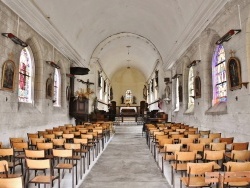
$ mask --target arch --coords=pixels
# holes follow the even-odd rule
[[[128,32],[120,32],[122,33],[117,33],[110,36],[106,38],[98,44],[92,52],[90,64],[93,63],[97,62],[97,61],[102,63],[102,66],[104,70],[109,78],[113,76],[114,73],[125,65],[127,60],[126,59],[126,54],[128,49],[125,47],[130,45],[127,41],[131,39],[135,45],[130,48],[132,49],[136,49],[136,53],[130,53],[130,58],[133,54],[134,55],[131,61],[131,63],[133,63],[134,68],[139,69],[144,73],[145,77],[149,77],[150,76],[155,65],[154,64],[157,58],[162,65],[163,60],[158,50],[152,41],[140,35]],[[107,64],[111,63],[107,59],[109,52],[111,57],[111,51],[109,51],[113,43],[117,42],[119,40],[121,44],[125,46],[119,48],[120,51],[117,51],[117,54],[121,52],[121,48],[123,49],[123,54],[120,54],[120,56],[124,56],[122,58],[117,60],[116,58],[111,58],[113,59],[111,60],[116,59],[116,61],[112,63],[112,67],[106,67],[106,63]],[[148,62],[146,57],[150,54],[152,57],[152,61],[145,66],[144,62]],[[115,56],[115,55],[112,50],[112,57]],[[126,42],[121,42],[124,39],[126,39]],[[143,50],[139,47],[143,46]],[[143,53],[144,55],[140,54],[138,53]],[[135,55],[138,54],[137,56]]]

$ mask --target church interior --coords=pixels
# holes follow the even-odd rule
[[[0,0],[0,103],[0,172],[3,165],[2,160],[7,160],[1,149],[12,148],[14,158],[20,166],[9,166],[9,177],[0,176],[0,188],[4,181],[17,178],[14,174],[16,169],[23,184],[15,187],[37,187],[30,179],[28,150],[38,151],[43,150],[44,160],[49,160],[48,167],[57,172],[54,186],[87,188],[100,187],[185,187],[226,186],[244,182],[245,187],[250,186],[250,152],[248,147],[250,134],[250,84],[250,0],[153,0],[73,0]],[[55,155],[57,150],[71,150],[72,165],[62,178]],[[192,185],[184,172],[191,175],[193,163],[210,165],[211,169],[204,172],[199,185]],[[245,175],[233,174],[240,177],[236,182],[229,182],[226,173],[235,168],[230,162],[244,166],[245,170],[238,168],[234,171],[244,171]],[[53,147],[49,151],[38,148],[39,143],[54,143]],[[22,152],[15,147],[16,143],[26,143],[26,148],[21,148]],[[75,151],[74,144],[79,146],[77,154],[79,158],[72,160]],[[63,139],[63,145],[55,145],[56,139]],[[191,158],[178,159],[183,152]],[[209,159],[209,155],[221,155],[218,159]],[[237,155],[243,156],[239,151],[244,151],[244,156],[236,160]],[[201,149],[190,149],[202,144]],[[180,160],[183,165],[178,167]],[[53,184],[51,180],[45,183]]]

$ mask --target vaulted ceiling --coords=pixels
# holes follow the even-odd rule
[[[137,68],[143,73],[146,78],[149,77],[157,61],[162,62],[164,71],[168,70],[209,23],[227,1],[223,0],[24,0],[1,0],[8,6],[40,34],[77,66],[89,67],[91,63],[99,62],[109,78],[120,68],[129,66]]]

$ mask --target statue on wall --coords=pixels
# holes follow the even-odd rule
[[[121,100],[121,104],[124,104],[124,96],[122,94]]]

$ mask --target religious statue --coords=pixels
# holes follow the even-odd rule
[[[121,104],[124,104],[124,96],[122,94],[121,100]]]

